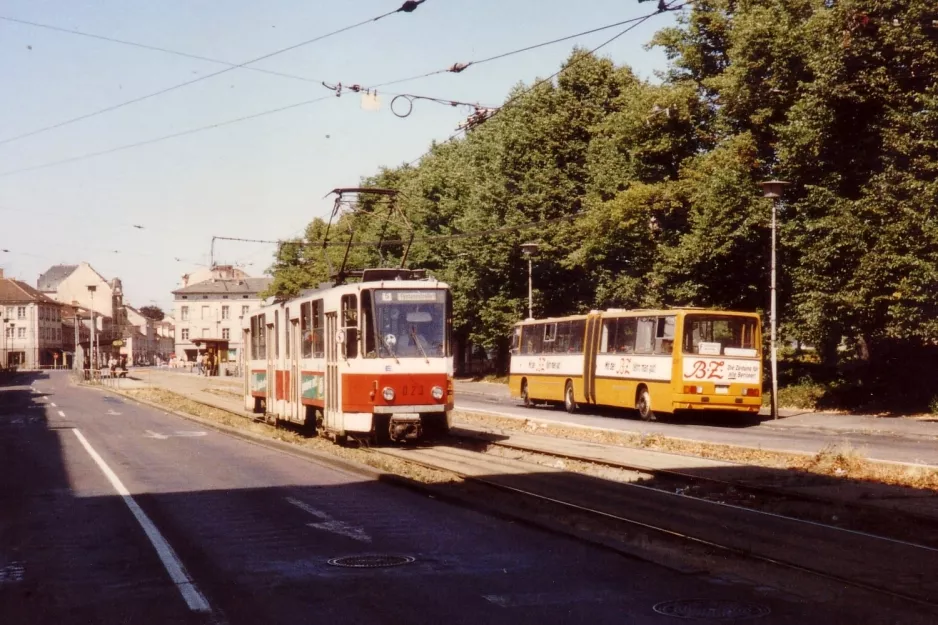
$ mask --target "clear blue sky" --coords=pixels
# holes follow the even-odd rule
[[[280,240],[298,234],[313,217],[325,215],[332,205],[322,197],[333,187],[357,185],[361,177],[418,157],[433,139],[446,139],[469,112],[420,101],[409,118],[399,120],[386,108],[391,97],[384,97],[381,112],[362,111],[357,96],[351,95],[187,136],[94,158],[12,175],[3,173],[121,146],[300,102],[330,93],[317,84],[237,69],[185,88],[48,132],[0,145],[0,250],[0,268],[32,284],[50,264],[88,261],[107,278],[121,277],[128,302],[141,307],[154,301],[168,310],[181,275],[207,260],[212,235]],[[633,0],[428,0],[418,8],[258,63],[258,67],[331,82],[375,84],[450,66],[651,12],[656,3]],[[0,16],[32,21],[239,63],[399,7],[402,0],[310,1],[198,0],[5,0]],[[224,68],[215,64],[0,20],[0,140],[117,104]],[[592,48],[618,32],[610,30],[465,70],[395,86],[388,89],[488,104],[499,104],[513,85],[553,73],[576,44]],[[643,48],[657,29],[673,23],[673,14],[658,15],[602,50],[604,54],[649,79],[666,65],[662,52]],[[259,276],[270,263],[272,246],[218,241],[215,254],[219,261],[251,263],[245,270]]]

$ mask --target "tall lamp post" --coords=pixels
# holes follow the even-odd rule
[[[96,358],[100,355],[96,353],[95,347],[96,331],[96,326],[94,306],[94,294],[96,290],[96,285],[88,285],[87,288],[90,294],[91,302],[90,310],[91,314],[91,329],[89,349],[91,354],[89,361],[93,370],[97,368]]]
[[[529,313],[528,318],[533,320],[533,291],[532,268],[532,259],[534,255],[536,255],[539,249],[539,244],[535,242],[529,242],[521,245],[522,252],[528,259],[528,305]]]
[[[772,199],[771,238],[771,278],[770,329],[772,382],[771,411],[772,419],[778,419],[778,387],[777,364],[777,307],[776,284],[777,263],[776,259],[777,219],[778,205],[781,200],[784,187],[791,183],[779,180],[761,181],[764,197]]]

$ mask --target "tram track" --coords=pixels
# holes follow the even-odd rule
[[[934,547],[820,523],[666,491],[636,483],[614,482],[521,461],[488,456],[484,453],[455,447],[371,449],[371,453],[388,456],[434,470],[451,472],[459,478],[578,515],[584,515],[621,528],[627,527],[722,553],[811,575],[841,584],[938,609],[938,582],[930,573],[938,553]]]

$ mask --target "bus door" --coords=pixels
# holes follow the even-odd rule
[[[275,379],[276,375],[274,358],[275,330],[273,322],[266,324],[266,328],[261,330],[266,332],[266,367],[267,371],[266,380],[266,414],[277,414],[277,409],[276,384]]]
[[[597,356],[602,330],[602,317],[598,314],[591,314],[586,321],[586,329],[583,350],[584,359],[583,376],[584,395],[587,403],[596,403],[596,372]]]
[[[326,357],[325,388],[325,408],[323,418],[323,427],[328,430],[343,432],[341,407],[339,369],[339,351],[340,347],[338,331],[338,312],[326,312],[325,317],[325,353]]]

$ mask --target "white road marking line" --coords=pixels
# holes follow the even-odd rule
[[[334,519],[326,513],[316,509],[301,501],[291,497],[287,497],[286,501],[312,515],[318,517],[323,520],[315,523],[307,523],[308,526],[345,536],[361,542],[372,542],[371,537],[366,534],[363,528],[352,526],[346,523]]]
[[[53,407],[57,407],[57,406],[54,402],[50,402],[50,405]]]
[[[61,409],[60,411],[59,409],[58,414],[60,417],[64,417],[66,416],[64,412]]]
[[[11,583],[15,583],[22,582],[25,577],[25,563],[18,561],[13,561],[8,565],[0,569],[0,585]]]
[[[144,437],[157,439],[161,440],[165,440],[169,438],[168,436],[157,433],[150,430],[146,430],[146,434],[144,434]]]
[[[122,498],[146,534],[167,572],[191,610],[198,612],[212,612],[205,597],[199,590],[175,552],[150,519],[132,497],[127,489],[116,475],[93,448],[78,429],[73,429],[74,433],[86,450],[108,479],[115,490]]]

